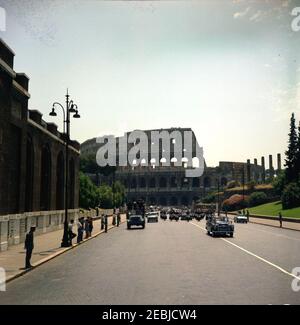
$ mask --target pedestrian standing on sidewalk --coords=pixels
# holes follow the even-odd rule
[[[32,254],[32,252],[34,248],[34,237],[33,235],[36,229],[36,227],[31,227],[29,232],[26,236],[24,247],[25,250],[26,248],[26,252],[25,267],[27,269],[32,267],[32,266],[30,262]]]
[[[104,214],[102,214],[101,217],[101,230],[105,229],[104,228],[105,221]]]
[[[105,233],[107,233],[108,229],[108,217],[109,216],[105,215]]]
[[[121,219],[120,214],[120,212],[118,212],[117,217],[117,227],[119,227]]]
[[[73,238],[77,237],[76,236],[76,235],[77,234],[73,233],[73,229],[74,221],[75,220],[71,219],[69,224],[68,227],[68,233],[69,241],[69,245],[72,246],[72,242]]]
[[[249,222],[249,218],[250,214],[249,215],[249,210],[247,208],[246,214],[247,218],[247,222]]]
[[[279,213],[279,218],[280,228],[282,228],[282,215],[280,211]]]
[[[93,228],[93,221],[92,217],[90,217],[88,218],[89,226],[89,236],[93,235],[92,234]]]
[[[77,239],[77,243],[79,243],[83,240],[84,226],[84,219],[82,217],[78,220],[77,224],[78,234]]]
[[[85,237],[86,239],[90,237],[90,231],[89,218],[86,218],[84,222],[84,228],[86,235]]]

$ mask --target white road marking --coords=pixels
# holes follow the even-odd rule
[[[300,277],[293,274],[287,271],[281,267],[269,261],[246,249],[224,238],[218,238],[233,246],[256,258],[273,267],[277,269],[283,273],[288,275],[298,280],[300,280]],[[191,223],[191,224],[197,227],[206,232],[206,229],[192,222]]]

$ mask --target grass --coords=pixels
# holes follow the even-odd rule
[[[277,202],[273,202],[257,206],[249,209],[250,214],[264,215],[269,216],[278,216],[279,212],[281,212],[283,217],[294,218],[300,219],[300,207],[284,210],[282,209],[282,205],[280,201],[275,201]]]
[[[269,190],[273,188],[272,184],[257,184],[259,185],[255,185],[253,190],[257,191],[262,190]],[[239,187],[236,187],[224,190],[227,192],[233,192],[242,191],[243,189],[243,187],[241,186],[237,186]],[[247,190],[249,190],[249,186],[247,185],[245,185],[244,189]]]

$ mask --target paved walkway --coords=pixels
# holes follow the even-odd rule
[[[63,235],[63,229],[62,229],[47,233],[34,237],[34,247],[31,263],[34,268],[57,256],[69,250],[78,246],[76,243],[78,239],[74,238],[73,243],[73,247],[65,248],[61,248],[60,246]],[[8,250],[0,253],[0,267],[4,268],[6,272],[6,281],[9,281],[14,278],[29,271],[24,269],[25,263],[25,256],[24,243],[18,245],[10,246]],[[95,237],[104,232],[103,229],[101,232],[101,225],[100,220],[94,220],[94,227],[91,239]],[[115,227],[111,226],[111,222],[109,222],[108,230]],[[75,225],[73,229],[74,232],[77,233],[77,226]],[[122,216],[122,221],[126,220],[126,216]],[[87,240],[85,240],[81,243],[83,243]]]

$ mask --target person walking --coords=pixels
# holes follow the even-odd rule
[[[34,237],[33,235],[36,229],[36,227],[31,227],[29,232],[26,236],[25,240],[24,249],[26,249],[26,253],[25,266],[26,269],[33,267],[32,266],[30,262],[32,254],[32,252],[34,248]]]
[[[71,219],[69,224],[68,227],[68,233],[69,241],[69,245],[72,246],[72,242],[73,238],[77,237],[76,236],[76,235],[77,234],[73,233],[73,229],[74,221],[75,220]]]
[[[280,228],[282,228],[282,215],[280,211],[279,213],[279,218]]]
[[[78,233],[77,238],[77,243],[79,243],[83,240],[84,226],[84,220],[82,216],[78,221],[77,224]]]

